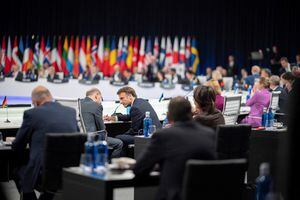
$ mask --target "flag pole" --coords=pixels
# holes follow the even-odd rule
[[[6,106],[6,121],[3,122],[6,123],[10,123],[12,121],[8,120],[8,106]]]

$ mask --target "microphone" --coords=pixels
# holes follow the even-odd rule
[[[188,93],[184,95],[184,98],[188,99],[188,96],[195,90],[190,90],[192,91],[186,92]]]
[[[115,109],[111,116],[117,115],[116,114],[117,109],[122,105],[120,103]]]

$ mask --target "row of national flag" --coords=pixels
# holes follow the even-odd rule
[[[95,66],[106,76],[111,76],[114,72],[115,65],[119,65],[121,70],[130,69],[132,72],[135,67],[140,72],[148,66],[154,60],[160,69],[165,70],[171,68],[192,69],[195,73],[199,72],[199,64],[200,62],[196,39],[189,37],[176,37],[172,39],[169,37],[135,37],[121,36],[118,38],[114,36],[102,36],[98,37],[82,36],[83,37],[76,36],[64,37],[60,36],[46,37],[42,36],[30,37],[9,37],[3,36],[2,40],[0,65],[4,67],[4,73],[8,74],[11,70],[12,65],[17,65],[21,71],[26,71],[33,68],[37,69],[46,68],[49,66],[53,66],[57,72],[62,72],[66,75],[72,75],[76,77],[90,67]]]

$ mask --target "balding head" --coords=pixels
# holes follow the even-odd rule
[[[53,101],[52,100],[52,96],[50,92],[46,87],[42,86],[38,86],[32,91],[31,98],[32,96],[32,101],[35,107],[39,106],[47,102]]]
[[[254,66],[252,66],[251,70],[252,74],[260,74],[260,67],[256,65]]]
[[[94,101],[100,104],[102,101],[102,95],[99,89],[95,88],[93,88],[89,90],[86,92],[86,97],[88,97],[92,99]]]

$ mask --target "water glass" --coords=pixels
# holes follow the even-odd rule
[[[87,173],[91,173],[93,170],[93,162],[92,155],[90,154],[81,154],[80,163],[80,167],[83,171]]]
[[[150,125],[149,128],[149,136],[156,132],[156,125]]]

